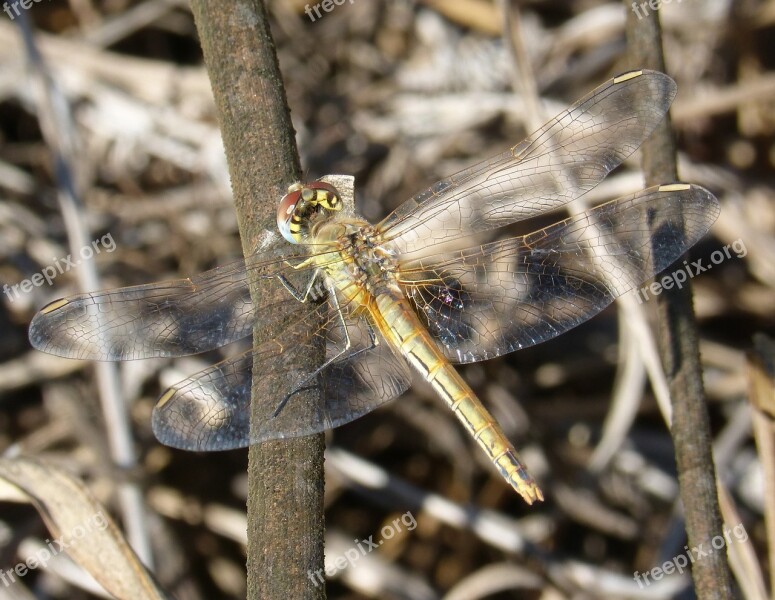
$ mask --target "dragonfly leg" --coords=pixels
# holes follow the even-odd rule
[[[283,398],[273,413],[273,417],[278,416],[292,396],[308,388],[307,385],[313,380],[326,368],[335,362],[348,352],[352,345],[345,319],[334,290],[328,289],[329,297],[339,317],[344,332],[345,342],[344,346],[341,351],[329,359],[322,365],[307,377],[291,392]],[[370,340],[370,345],[359,350],[352,356],[371,350],[376,347],[379,343],[377,336],[370,322],[367,320],[366,325]]]
[[[314,272],[305,290],[302,294],[283,274],[278,274],[277,277],[280,282],[297,301],[305,303],[311,298],[316,301],[322,298],[322,294],[315,290],[316,286],[320,283],[322,273],[319,269]]]

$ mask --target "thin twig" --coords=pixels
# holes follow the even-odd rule
[[[775,492],[775,344],[772,339],[761,335],[755,339],[755,349],[748,358],[748,369],[750,400],[753,407],[753,430],[762,465],[764,484],[764,498],[772,499]],[[769,549],[768,556],[771,590],[775,590],[775,507],[772,502],[764,502],[766,532]]]
[[[647,373],[658,404],[667,422],[671,419],[668,388],[666,378],[660,362],[655,340],[648,325],[644,310],[638,304],[632,294],[625,294],[616,298],[620,327],[619,340],[622,351],[612,395],[612,409],[604,425],[603,436],[589,463],[590,471],[601,471],[622,443],[634,420]],[[518,3],[513,0],[500,0],[504,27],[504,40],[512,54],[512,85],[515,91],[520,90],[527,115],[525,119],[531,130],[536,130],[548,119],[541,106],[537,85],[525,46]],[[568,205],[571,214],[582,214],[590,208],[590,196],[583,196],[574,200]],[[601,269],[600,274],[608,279],[608,286],[615,290],[618,282]],[[597,231],[598,225],[594,223],[592,231]]]
[[[69,158],[78,156],[79,145],[74,132],[74,126],[67,101],[51,76],[38,49],[26,12],[22,11],[18,19],[37,88],[38,114],[44,138],[52,154],[58,190],[57,196],[65,225],[72,255],[90,244],[84,217],[84,208],[80,197],[76,165]],[[118,368],[114,363],[99,362],[94,365],[111,458],[118,467],[130,473],[137,467],[137,459],[132,438],[129,414],[121,393]],[[119,485],[119,503],[128,541],[142,561],[149,567],[153,566],[151,545],[148,533],[143,495],[139,486],[131,482],[124,482]],[[82,291],[92,291],[101,288],[94,261],[84,260],[77,271],[79,285]]]
[[[666,290],[659,298],[660,328],[659,342],[669,383],[673,409],[671,432],[674,443],[681,498],[683,502],[689,546],[707,545],[714,536],[722,534],[722,522],[718,499],[709,420],[705,403],[699,358],[698,336],[692,304],[691,284],[679,289]],[[660,71],[665,70],[661,44],[661,30],[656,10],[640,19],[631,9],[630,2],[624,2],[628,16],[627,27],[630,66],[634,68],[648,68]],[[677,181],[676,150],[667,116],[643,145],[643,167],[647,186]],[[700,600],[733,597],[731,576],[724,552],[714,552],[693,563],[692,572],[697,596]]]

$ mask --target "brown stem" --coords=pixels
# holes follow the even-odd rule
[[[674,444],[681,498],[683,503],[689,547],[707,547],[714,536],[722,534],[722,521],[718,499],[709,418],[705,402],[699,357],[698,335],[693,311],[691,284],[679,289],[666,290],[658,299],[659,323],[659,344],[669,384],[673,411],[671,430]],[[661,31],[657,11],[649,10],[639,16],[632,10],[632,1],[626,0],[629,68],[646,68],[665,71],[661,42]],[[643,156],[642,162],[647,186],[677,181],[675,145],[668,116],[642,146]],[[733,598],[732,583],[725,552],[713,552],[695,561],[692,566],[696,595],[700,600]]]
[[[277,203],[289,184],[300,177],[300,168],[288,108],[265,7],[260,0],[233,0],[226,2],[191,1],[214,95],[230,172],[244,253],[247,257],[254,253],[262,232],[276,229],[274,222]],[[321,434],[287,441],[268,442],[250,448],[248,474],[248,599],[325,598],[325,587],[314,574],[323,568],[323,438]],[[262,301],[277,291],[263,285],[257,290],[251,281],[251,296],[259,314]],[[312,352],[298,365],[313,370],[321,357]],[[279,333],[280,327],[269,330],[256,326],[254,337],[263,339]],[[254,406],[262,400],[258,376],[254,381],[252,401]],[[251,427],[256,429],[255,415],[251,415]]]

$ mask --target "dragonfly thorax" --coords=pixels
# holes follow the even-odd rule
[[[379,232],[364,219],[336,215],[313,223],[307,243],[313,248],[329,247],[333,253],[338,254],[338,259],[332,259],[332,253],[320,253],[320,266],[340,289],[348,289],[347,296],[356,290],[374,295],[396,285],[398,269],[397,255],[388,242],[384,243]]]
[[[370,224],[363,222],[352,228],[344,238],[341,251],[349,268],[351,275],[372,294],[376,293],[386,285],[394,284],[398,268],[396,253],[382,241],[380,234]]]

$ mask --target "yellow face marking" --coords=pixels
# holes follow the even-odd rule
[[[47,314],[52,312],[68,304],[69,304],[69,299],[63,298],[52,302],[41,309],[40,312],[42,314]]]

